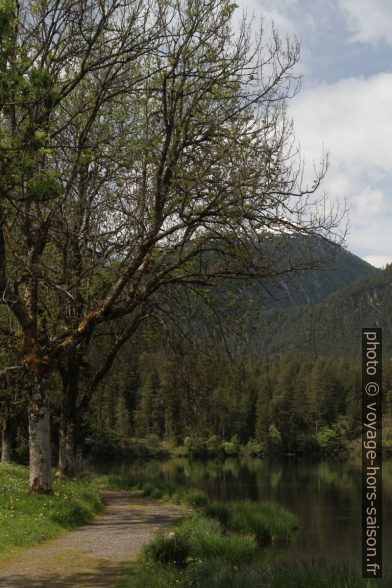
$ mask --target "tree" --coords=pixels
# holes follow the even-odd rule
[[[1,2],[0,95],[0,219],[2,228],[0,242],[0,287],[3,301],[17,318],[22,334],[22,362],[30,369],[32,384],[29,406],[30,456],[30,492],[51,492],[49,394],[46,378],[54,366],[55,361],[77,346],[81,339],[88,337],[94,314],[82,324],[77,319],[87,314],[81,297],[75,299],[69,289],[75,278],[75,264],[58,272],[62,260],[56,253],[59,225],[64,222],[64,213],[74,205],[76,211],[71,243],[63,242],[66,256],[72,253],[77,256],[84,225],[94,221],[91,214],[82,218],[78,214],[88,212],[80,204],[88,195],[81,187],[89,169],[98,165],[99,139],[91,145],[91,137],[102,129],[101,118],[108,110],[108,104],[124,91],[129,92],[136,79],[132,74],[134,61],[150,46],[155,32],[148,4],[135,1],[91,3],[87,0],[78,1],[20,2],[5,0]],[[73,317],[72,331],[66,330],[64,323],[54,324],[56,311],[65,299],[69,298],[80,308],[79,315]],[[104,173],[96,180],[103,184],[109,180]],[[95,247],[90,238],[87,247]],[[73,275],[63,280],[70,271]]]
[[[22,428],[24,419],[23,417],[26,408],[28,384],[25,371],[22,366],[13,366],[17,361],[18,356],[17,339],[18,331],[17,326],[10,316],[1,309],[0,316],[0,412],[1,434],[1,461],[4,463],[12,461],[14,457],[14,449],[16,445],[16,438],[18,430]]]
[[[325,217],[322,198],[314,195],[326,168],[322,167],[313,184],[303,187],[301,162],[293,143],[292,127],[285,114],[285,103],[297,90],[292,70],[299,57],[298,44],[282,43],[275,31],[268,45],[262,34],[254,45],[244,21],[237,36],[232,34],[231,21],[235,6],[226,0],[175,0],[164,3],[112,2],[27,2],[20,5],[8,0],[2,3],[3,27],[1,62],[1,214],[2,226],[0,286],[3,302],[15,314],[23,335],[22,361],[30,370],[33,383],[30,401],[30,492],[51,492],[49,409],[46,376],[60,364],[65,375],[74,361],[81,361],[99,329],[108,322],[117,326],[114,346],[93,373],[77,406],[83,413],[118,352],[146,317],[156,312],[156,296],[163,289],[213,285],[218,279],[245,276],[270,277],[307,266],[301,261],[294,267],[286,251],[277,265],[276,235],[287,248],[292,234],[333,236],[339,217],[333,212]],[[67,391],[64,398],[79,396]]]

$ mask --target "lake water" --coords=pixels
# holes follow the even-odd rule
[[[311,463],[293,460],[282,462],[273,462],[258,460],[242,461],[231,459],[222,462],[192,462],[182,459],[175,459],[165,462],[149,462],[141,466],[121,466],[125,470],[143,470],[145,474],[158,475],[167,480],[202,489],[212,498],[221,500],[248,499],[260,501],[269,500],[279,503],[299,515],[300,528],[295,539],[289,546],[272,547],[263,553],[267,558],[311,559],[322,560],[332,564],[348,564],[357,571],[361,571],[361,476],[360,463]],[[383,466],[383,538],[384,572],[389,573],[392,567],[388,560],[392,549],[392,536],[389,522],[392,516],[392,461],[386,461]]]

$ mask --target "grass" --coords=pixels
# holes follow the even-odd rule
[[[148,545],[145,551],[147,557],[158,563],[171,564],[181,567],[192,561],[204,560],[212,558],[221,558],[233,564],[237,564],[243,561],[249,561],[256,553],[257,545],[253,537],[233,534],[225,534],[222,526],[218,521],[206,518],[198,513],[179,522],[175,530],[159,536]]]
[[[28,496],[28,471],[27,467],[11,464],[0,464],[0,560],[3,560],[19,548],[32,546],[59,535],[64,531],[80,525],[90,520],[103,508],[98,492],[97,485],[86,479],[78,480],[54,481],[54,495],[46,495]]]
[[[179,524],[177,533],[182,534],[188,541],[191,549],[190,557],[195,558],[204,559],[220,557],[232,563],[236,563],[250,560],[255,554],[257,549],[257,545],[253,537],[249,536],[225,533],[223,528],[219,521],[203,517],[200,513],[185,519]]]
[[[267,539],[289,539],[298,522],[296,516],[275,504],[240,501],[222,503],[210,501],[205,493],[175,486],[159,479],[126,477],[99,477],[54,482],[53,496],[27,496],[28,470],[23,466],[0,464],[0,562],[18,549],[42,542],[88,521],[102,509],[97,487],[106,487],[126,489],[137,488],[146,496],[194,505],[196,510],[193,515],[177,522],[173,528],[160,535],[147,546],[142,557],[131,564],[127,573],[117,584],[117,588],[171,588],[177,586],[192,588],[262,588],[372,588],[392,585],[392,577],[376,581],[363,579],[343,567],[329,567],[321,563],[286,562],[269,565],[254,557],[258,549],[257,543]]]
[[[263,562],[257,556],[258,546],[267,540],[273,542],[290,540],[298,524],[298,517],[279,505],[268,502],[235,501],[225,502],[210,501],[205,493],[175,486],[158,478],[117,477],[109,482],[115,487],[140,489],[144,495],[193,505],[196,509],[193,515],[177,522],[173,528],[160,535],[147,546],[142,557],[131,564],[127,573],[117,584],[117,588],[171,588],[177,586],[188,588],[331,588],[371,588],[375,586],[392,586],[392,578],[376,581],[363,579],[345,567],[332,567],[319,562],[280,562],[273,565]]]
[[[257,544],[267,540],[281,539],[289,540],[298,523],[297,517],[282,507],[271,503],[261,503],[246,501],[218,502],[209,500],[204,492],[178,487],[159,478],[114,477],[108,482],[116,487],[139,489],[145,495],[163,500],[178,501],[193,505],[195,509],[194,514],[176,522],[173,528],[161,534],[148,545],[141,558],[130,566],[128,574],[117,585],[126,588],[143,588],[148,585],[154,588],[181,586],[213,588],[265,586],[265,569],[260,569],[260,564],[252,563],[259,548]]]
[[[134,487],[152,498],[186,503],[196,507],[193,515],[178,521],[175,526],[153,540],[146,548],[142,557],[131,564],[127,573],[117,584],[117,588],[171,588],[177,586],[188,588],[262,588],[372,588],[392,585],[392,577],[376,581],[363,579],[343,567],[329,567],[321,563],[286,562],[269,565],[254,557],[258,550],[258,544],[266,540],[289,540],[298,522],[296,516],[277,504],[245,501],[221,502],[210,501],[204,492],[179,487],[157,478],[112,476],[77,480],[55,481],[53,496],[27,496],[28,470],[23,466],[0,464],[0,562],[19,548],[31,546],[56,536],[88,521],[103,508],[98,493],[98,487],[129,489]]]
[[[158,500],[168,501],[186,504],[198,508],[205,506],[209,503],[209,499],[206,493],[197,489],[190,489],[167,482],[158,477],[152,477],[140,475],[128,475],[111,475],[106,477],[106,485],[111,488],[125,490],[138,490],[142,492],[143,496],[149,497]]]
[[[352,572],[347,567],[337,566],[328,566],[322,562],[310,562],[306,563],[290,562],[281,563],[271,566],[259,562],[247,563],[234,566],[222,558],[209,558],[203,561],[199,560],[189,563],[186,568],[179,568],[173,565],[165,565],[146,559],[137,561],[130,566],[127,576],[119,581],[115,588],[144,588],[148,586],[152,588],[172,588],[176,586],[187,588],[331,588],[361,588],[390,587],[392,578],[388,577],[381,580],[367,580]]]
[[[291,537],[294,531],[298,526],[298,519],[296,515],[290,512],[281,506],[270,502],[265,502],[261,503],[248,501],[235,501],[228,504],[229,517],[227,525],[230,530],[243,533],[254,534],[259,543],[272,540],[273,542],[282,541],[288,541]]]

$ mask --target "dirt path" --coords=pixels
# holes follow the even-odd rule
[[[154,503],[138,495],[129,492],[111,491],[103,491],[102,496],[106,506],[103,513],[92,523],[69,533],[62,537],[24,551],[10,561],[0,566],[0,587],[25,588],[63,588],[67,587],[90,588],[111,588],[123,572],[130,560],[137,556],[145,544],[149,542],[160,528],[170,523],[176,518],[188,512],[185,508]]]

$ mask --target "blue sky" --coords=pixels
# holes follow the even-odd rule
[[[310,168],[313,161],[318,161],[324,148],[330,155],[330,165],[324,187],[333,198],[345,198],[349,207],[349,233],[347,239],[347,249],[379,267],[392,262],[392,0],[241,0],[240,5],[250,16],[263,17],[266,24],[273,20],[281,35],[297,36],[301,44],[301,61],[297,70],[303,75],[301,91],[290,103],[290,112],[294,119],[296,135],[303,154]]]

